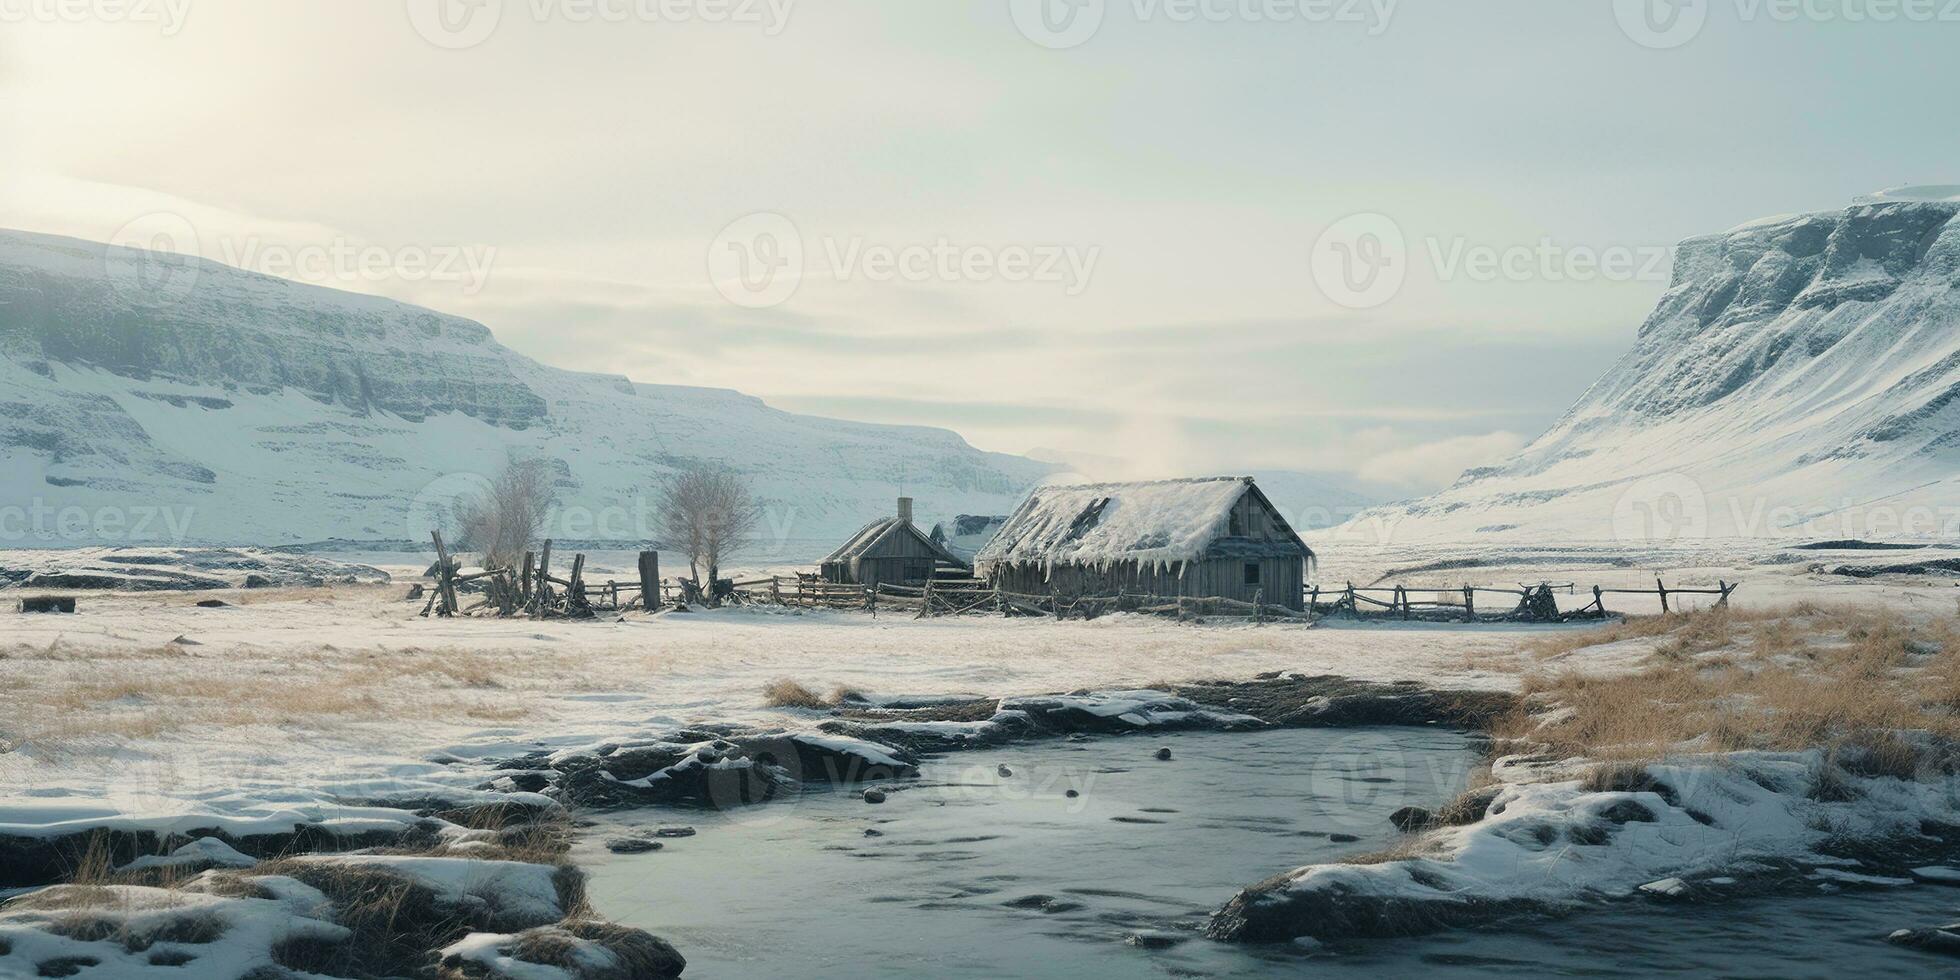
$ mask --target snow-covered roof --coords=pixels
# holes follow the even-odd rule
[[[1287,527],[1282,540],[1272,541],[1230,537],[1232,509],[1246,493],[1259,493],[1250,477],[1222,477],[1148,482],[1039,486],[974,559],[978,563],[1072,563],[1102,565],[1128,561],[1164,565],[1224,556],[1257,557],[1260,552],[1305,556],[1311,553]]]
[[[967,564],[917,530],[910,522],[898,517],[890,517],[871,522],[854,535],[843,545],[824,559],[825,563],[847,561],[873,553],[882,544],[894,535],[908,533],[915,537],[927,548],[944,561],[957,565]]]

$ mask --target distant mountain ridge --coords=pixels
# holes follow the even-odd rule
[[[1552,541],[1830,536],[1951,538],[1960,534],[1960,214],[1960,188],[1900,188],[1869,196],[1842,210],[1768,219],[1682,243],[1670,287],[1640,330],[1635,345],[1554,427],[1502,465],[1469,471],[1453,488],[1411,503],[1373,510],[1361,519],[1405,540]]]
[[[419,540],[455,496],[514,455],[548,458],[556,472],[566,537],[636,541],[651,535],[651,501],[661,478],[696,461],[725,463],[748,475],[765,505],[763,536],[815,548],[890,510],[900,489],[917,498],[922,518],[1009,511],[1053,466],[974,449],[952,431],[794,416],[737,392],[653,384],[552,368],[504,348],[482,324],[386,299],[295,283],[213,263],[25,232],[0,233],[0,499],[25,512],[0,530],[0,547],[117,543],[132,538],[130,527],[111,527],[116,512],[164,509],[183,521],[189,543],[278,545],[328,539]]]

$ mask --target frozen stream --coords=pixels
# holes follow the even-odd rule
[[[1445,730],[1381,728],[1049,741],[928,760],[923,776],[874,807],[850,791],[813,791],[799,799],[733,813],[632,812],[590,832],[577,857],[592,872],[591,895],[603,915],[668,938],[688,957],[690,978],[1057,977],[1371,975],[1492,976],[1547,972],[1586,976],[1711,975],[1821,976],[1882,969],[1898,974],[1932,974],[1955,963],[1879,941],[1893,927],[1931,925],[1959,918],[1960,890],[1923,887],[1684,908],[1633,902],[1555,921],[1405,940],[1312,948],[1222,946],[1198,935],[1206,916],[1240,887],[1289,867],[1377,849],[1398,837],[1386,817],[1405,803],[1434,805],[1461,790],[1474,759],[1461,735]],[[601,845],[613,833],[679,824],[699,829],[652,854],[616,857]]]

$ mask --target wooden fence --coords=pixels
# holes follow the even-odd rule
[[[718,599],[732,605],[759,604],[801,609],[853,610],[927,618],[975,614],[1091,619],[1111,613],[1139,613],[1190,621],[1214,618],[1241,618],[1255,622],[1308,620],[1319,617],[1462,622],[1560,622],[1608,617],[1607,596],[1656,596],[1663,612],[1673,611],[1672,596],[1713,596],[1724,606],[1739,584],[1720,581],[1715,589],[1670,587],[1658,578],[1654,589],[1590,587],[1590,601],[1574,609],[1560,609],[1558,595],[1585,595],[1573,584],[1542,583],[1511,588],[1478,586],[1435,588],[1345,586],[1336,590],[1309,585],[1302,590],[1302,610],[1266,601],[1260,594],[1251,602],[1218,597],[1169,597],[1130,593],[1103,595],[1028,594],[1005,591],[978,579],[934,579],[921,586],[834,584],[809,573],[720,583]],[[539,553],[525,553],[519,566],[462,574],[438,531],[431,536],[438,556],[436,582],[421,615],[471,615],[586,618],[601,613],[697,604],[707,599],[694,581],[661,579],[658,552],[641,552],[635,581],[589,581],[583,554],[575,555],[564,578],[552,572],[552,542],[547,539]],[[467,608],[461,602],[465,595],[476,598]]]
[[[435,584],[420,615],[445,617],[489,615],[507,618],[522,615],[534,618],[586,618],[603,611],[621,612],[635,608],[654,610],[682,601],[697,591],[685,580],[669,586],[660,577],[657,551],[640,553],[637,580],[624,583],[611,579],[601,582],[589,580],[585,573],[586,555],[576,554],[564,578],[552,573],[553,541],[544,541],[541,552],[526,552],[517,568],[493,568],[463,575],[459,562],[451,557],[440,532],[431,532],[437,556]],[[464,595],[477,597],[471,605],[462,605]]]
[[[1573,583],[1525,585],[1514,588],[1471,586],[1426,589],[1404,586],[1359,588],[1350,583],[1336,591],[1310,585],[1306,593],[1308,610],[1316,615],[1458,622],[1556,622],[1605,618],[1612,614],[1605,601],[1608,595],[1636,595],[1657,596],[1663,613],[1674,610],[1669,597],[1689,595],[1717,597],[1717,605],[1726,606],[1739,583],[1718,582],[1717,589],[1669,587],[1658,578],[1654,589],[1590,587],[1591,600],[1575,609],[1560,610],[1557,594],[1583,595]],[[1478,596],[1492,596],[1480,606]],[[1427,599],[1415,598],[1420,594],[1430,595]]]

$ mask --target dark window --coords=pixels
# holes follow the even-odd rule
[[[1244,564],[1244,584],[1249,585],[1259,585],[1261,580],[1260,573],[1260,564],[1256,562],[1249,562]]]

